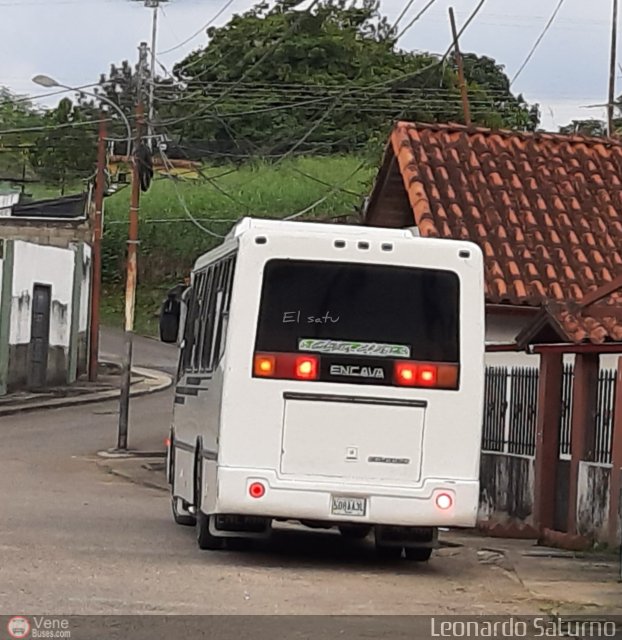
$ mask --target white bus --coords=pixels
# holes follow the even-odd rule
[[[181,351],[167,461],[175,522],[195,526],[200,549],[217,549],[242,538],[268,536],[273,521],[294,520],[311,527],[337,527],[345,537],[358,538],[374,532],[376,548],[382,554],[426,561],[437,544],[437,527],[474,527],[478,502],[484,375],[484,306],[482,253],[476,245],[467,242],[418,238],[413,230],[246,219],[237,224],[221,245],[198,259],[182,304],[163,307],[160,336],[166,341],[179,341]]]

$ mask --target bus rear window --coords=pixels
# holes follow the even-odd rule
[[[413,360],[454,363],[459,362],[459,280],[456,274],[449,271],[398,266],[290,260],[271,260],[265,265],[255,350],[265,352],[327,351],[332,349],[346,354],[352,349],[368,356],[404,357]]]

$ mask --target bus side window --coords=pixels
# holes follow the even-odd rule
[[[204,319],[204,331],[201,355],[201,371],[211,371],[211,349],[214,329],[214,325],[216,321],[215,312],[215,301],[217,293],[221,267],[221,263],[217,263],[211,267],[212,271],[209,291],[206,297],[206,305]]]
[[[183,339],[182,350],[180,356],[180,374],[188,370],[191,360],[191,355],[193,346],[194,330],[194,318],[196,314],[196,291],[195,287],[196,283],[194,277],[186,296],[187,307],[183,333]]]
[[[222,295],[220,303],[219,312],[218,336],[215,341],[215,345],[214,364],[218,363],[224,354],[230,304],[234,268],[235,264],[235,257],[231,257],[226,263],[222,283]]]

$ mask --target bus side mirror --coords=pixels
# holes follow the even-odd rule
[[[159,320],[160,340],[165,343],[176,343],[178,338],[179,330],[181,305],[177,300],[170,298],[165,301],[162,307]]]

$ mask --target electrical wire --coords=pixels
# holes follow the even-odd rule
[[[238,81],[229,90],[224,92],[217,98],[200,109],[197,113],[182,117],[175,120],[161,123],[167,125],[178,124],[186,121],[201,113],[203,113],[213,106],[229,94],[235,86],[244,80],[251,72],[265,61],[283,42],[298,26],[304,14],[309,12],[318,4],[320,0],[313,0],[305,12],[301,12],[301,16],[288,27],[284,32],[253,65],[244,72]]]
[[[364,168],[367,162],[362,160],[352,173],[347,176],[347,178],[340,183],[334,186],[321,198],[312,203],[312,204],[297,212],[282,219],[285,220],[293,220],[311,211],[324,202],[351,180],[356,174]]]
[[[391,28],[391,31],[397,30],[396,29],[399,23],[411,7],[416,0],[408,0],[407,4],[405,6],[396,19]]]
[[[396,40],[399,40],[404,34],[407,31],[428,11],[437,0],[430,0],[414,17],[404,28],[396,37]]]
[[[541,42],[549,30],[562,7],[565,1],[566,0],[559,0],[559,1],[544,28],[533,45],[527,56],[515,74],[510,83],[510,87],[511,87],[531,60]]]
[[[186,39],[180,43],[168,49],[158,52],[158,55],[164,55],[176,50],[184,46],[194,39],[212,25],[214,21],[218,19],[228,8],[236,0],[227,0],[221,8],[210,20],[194,33]]]
[[[192,215],[183,196],[178,188],[175,177],[169,173],[171,179],[175,190],[176,195],[185,213],[195,226],[210,236],[220,239],[226,238],[226,236],[215,232],[202,225],[200,221]],[[169,167],[169,172],[171,168],[174,168],[170,161],[163,150],[160,150],[161,157],[165,165]]]

